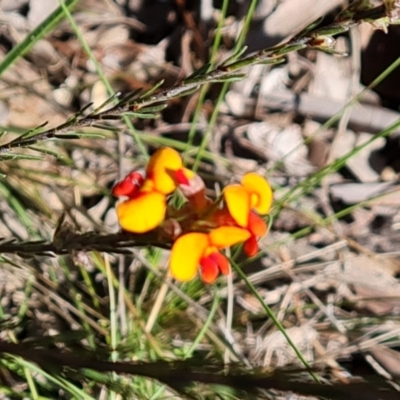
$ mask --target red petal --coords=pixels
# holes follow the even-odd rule
[[[174,176],[177,183],[181,185],[185,185],[189,186],[190,184],[190,182],[183,169],[178,169],[180,170],[174,171]]]
[[[253,212],[249,212],[249,219],[247,228],[251,233],[252,235],[260,237],[265,235],[267,232],[267,226],[265,222],[260,216]]]
[[[244,244],[243,249],[246,255],[250,256],[248,257],[252,257],[254,256],[258,253],[259,249],[256,236],[252,236],[247,240],[246,240]]]
[[[200,263],[201,269],[200,267],[202,281],[208,284],[210,284],[214,283],[217,278],[219,273],[219,269],[217,264],[212,258],[208,256],[209,257],[203,257],[200,259]]]
[[[134,197],[142,185],[144,181],[143,176],[138,172],[132,172],[127,175],[124,179],[116,184],[113,189],[112,192],[113,195],[118,197],[121,196],[126,196],[131,198]]]
[[[228,275],[230,272],[230,267],[228,259],[222,254],[218,252],[217,252],[209,255],[209,259],[210,258],[216,263],[218,267],[220,272],[224,275]]]

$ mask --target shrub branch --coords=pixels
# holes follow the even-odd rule
[[[333,47],[335,42],[333,36],[347,31],[362,22],[371,22],[375,25],[384,29],[398,17],[398,7],[395,2],[387,2],[383,5],[367,9],[361,9],[359,1],[353,6],[340,14],[335,22],[326,26],[318,27],[316,22],[294,37],[283,44],[262,50],[254,55],[240,59],[245,49],[235,54],[213,70],[209,71],[209,65],[204,66],[178,84],[154,93],[162,83],[161,82],[149,92],[142,94],[137,91],[124,98],[119,100],[117,105],[105,110],[104,107],[119,98],[118,94],[107,100],[103,105],[87,115],[82,115],[91,104],[88,105],[64,123],[56,127],[43,131],[44,124],[0,146],[0,158],[14,149],[30,147],[40,141],[45,141],[51,139],[75,139],[87,134],[77,133],[80,129],[88,127],[96,127],[102,129],[116,130],[111,126],[100,124],[113,120],[119,120],[125,115],[135,118],[153,118],[157,112],[165,108],[167,101],[192,94],[208,83],[238,81],[246,77],[245,73],[239,73],[243,68],[258,64],[275,64],[283,62],[285,55],[291,52],[311,48],[331,53],[336,53]]]

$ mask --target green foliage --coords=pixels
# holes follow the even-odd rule
[[[85,167],[77,167],[66,149],[78,148],[79,144],[70,140],[85,140],[84,150],[91,150],[87,143],[93,139],[114,138],[123,131],[121,122],[125,123],[144,158],[148,156],[147,146],[168,145],[185,152],[185,159],[196,171],[203,162],[215,160],[215,155],[207,150],[212,130],[229,83],[246,79],[242,69],[259,64],[274,64],[284,62],[288,53],[310,48],[333,53],[333,36],[348,31],[351,26],[364,20],[386,20],[385,8],[353,8],[330,26],[320,27],[319,22],[311,25],[287,42],[246,57],[243,44],[257,1],[252,1],[233,54],[218,66],[215,62],[222,36],[221,32],[229,1],[224,1],[210,61],[173,87],[162,87],[164,82],[160,81],[147,91],[136,90],[123,98],[113,90],[70,12],[77,0],[64,0],[60,7],[8,53],[0,64],[0,76],[25,54],[65,16],[87,55],[95,64],[97,73],[110,93],[108,99],[94,109],[88,104],[60,125],[50,128],[45,123],[10,138],[5,130],[1,135],[0,158],[4,168],[0,183],[0,194],[20,226],[14,237],[0,239],[1,267],[10,274],[26,274],[28,280],[23,292],[26,300],[16,307],[16,315],[6,315],[0,306],[1,327],[4,334],[0,342],[1,365],[14,379],[24,382],[23,392],[18,393],[5,385],[0,386],[0,393],[11,398],[49,399],[60,393],[66,398],[88,399],[103,398],[140,398],[159,399],[180,396],[233,399],[259,395],[270,389],[293,390],[303,394],[342,399],[353,389],[353,385],[316,385],[321,379],[291,339],[282,323],[243,272],[246,261],[232,264],[240,278],[293,349],[305,368],[300,371],[277,371],[273,374],[249,369],[241,363],[241,356],[223,336],[215,321],[225,305],[219,291],[209,290],[207,305],[197,303],[206,290],[196,281],[177,288],[161,268],[170,245],[157,232],[141,235],[105,232],[101,225],[77,200],[74,209],[65,209],[73,223],[61,218],[54,233],[52,229],[56,220],[52,207],[37,194],[42,188],[40,179],[48,179],[49,187],[63,205],[63,192],[72,187],[87,186],[87,181],[110,201],[108,189],[98,187],[97,177],[87,177]],[[201,91],[187,143],[135,131],[133,123],[140,119],[154,119],[175,99],[193,94]],[[284,207],[313,190],[324,178],[340,168],[352,157],[377,138],[389,135],[400,123],[396,123],[303,181],[276,202],[272,217],[276,217]],[[28,331],[29,312],[39,312],[45,305],[64,321],[66,331],[54,336],[21,338],[21,332]],[[196,126],[208,87],[213,83],[224,83],[199,147],[193,144]],[[383,382],[353,384],[362,393],[379,396]],[[44,163],[49,156],[61,160],[57,171],[34,170],[32,163]],[[74,211],[97,227],[95,231],[77,232]],[[61,176],[60,170],[73,166],[84,182],[77,182],[73,175]],[[324,227],[346,214],[346,210],[316,222]],[[400,63],[398,59],[373,84],[380,82]],[[177,332],[188,340],[180,346],[172,344]],[[225,354],[239,363],[228,368],[222,361]],[[189,307],[194,311],[191,321],[182,320],[183,312]],[[134,281],[124,282],[128,268],[135,269]],[[295,238],[307,234],[313,229],[311,225],[291,236]],[[165,298],[153,295],[165,284]],[[36,311],[28,307],[28,299],[38,301]],[[137,248],[156,246],[157,250],[149,250],[145,255]],[[97,158],[109,149],[94,149]],[[149,327],[148,318],[154,310],[155,319]],[[207,356],[200,349],[202,344],[207,350]],[[325,126],[339,119],[339,114]],[[221,156],[218,162],[229,163]],[[104,131],[101,135],[94,128]],[[159,300],[159,309],[154,308]]]

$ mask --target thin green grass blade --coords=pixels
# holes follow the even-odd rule
[[[209,86],[208,83],[201,88],[198,101],[195,110],[193,117],[192,124],[188,137],[187,146],[184,153],[184,162],[188,161],[187,160],[187,150],[192,147],[196,131],[196,125],[200,118],[201,109],[202,109],[207,91]],[[221,17],[216,30],[211,56],[210,55],[209,70],[211,70],[214,66],[217,55],[222,39],[222,29],[224,25],[228,9],[229,0],[224,0],[222,5],[221,12]],[[201,155],[199,152],[199,158]],[[196,171],[195,167],[193,171]]]
[[[245,283],[252,293],[257,299],[270,319],[272,320],[275,325],[285,338],[287,342],[292,348],[296,354],[299,359],[307,370],[316,383],[320,383],[319,378],[311,368],[311,367],[305,359],[303,355],[292,340],[281,323],[270,308],[264,301],[254,286],[248,279],[239,266],[231,260],[229,261],[235,270]]]
[[[201,341],[205,335],[211,324],[219,305],[220,297],[219,297],[217,292],[215,290],[215,293],[211,309],[207,318],[202,328],[196,337],[194,341],[189,349],[186,353],[184,357],[184,359],[186,359],[191,358],[198,345]]]
[[[10,355],[9,357],[14,360],[14,362],[22,367],[26,368],[36,375],[38,374],[43,376],[54,384],[63,389],[68,393],[78,399],[87,400],[94,400],[94,398],[85,393],[82,389],[78,388],[66,379],[60,378],[55,375],[57,374],[51,374],[46,372],[34,364],[21,358],[22,357],[14,356]]]
[[[328,129],[340,119],[344,112],[358,103],[363,95],[366,91],[375,87],[380,83],[395,70],[400,66],[400,57],[399,57],[377,77],[372,81],[369,86],[364,89],[357,95],[352,99],[348,101],[346,105],[316,130],[314,134],[311,135],[306,139],[299,145],[308,144],[324,130]],[[270,172],[269,173],[280,167],[285,159],[293,153],[298,150],[298,146],[294,147],[294,148],[278,161],[266,172]]]
[[[377,139],[381,137],[388,137],[394,130],[400,126],[400,119],[394,123],[380,133],[373,136],[369,140],[350,151],[343,156],[339,158],[331,164],[323,168],[319,171],[306,179],[301,183],[285,194],[274,206],[274,210],[271,214],[276,214],[276,210],[282,208],[285,203],[307,193],[318,185],[324,177],[338,170],[345,165],[347,161]]]
[[[193,168],[194,172],[198,169],[202,156],[204,150],[207,147],[212,130],[216,123],[220,108],[229,87],[229,81],[223,83],[223,85],[219,95],[215,106],[206,130],[203,135],[203,138],[201,143],[199,149]],[[244,46],[245,39],[250,27],[250,24],[258,2],[257,0],[252,0],[248,10],[246,16],[244,23],[237,42],[234,48],[234,54],[240,55]]]
[[[110,83],[101,67],[89,46],[70,12],[66,5],[65,0],[61,0],[61,6],[67,18],[79,41],[83,48],[95,67],[96,71],[107,90],[110,96],[115,96],[115,93]],[[124,116],[124,121],[128,127],[131,132],[136,143],[139,149],[144,156],[148,158],[149,156],[147,151],[142,142],[137,134],[136,130],[128,117]]]
[[[9,186],[4,183],[0,182],[0,194],[4,196],[18,217],[18,221],[26,228],[34,239],[39,239],[39,235],[36,228],[24,206],[13,194]]]
[[[52,13],[40,24],[31,32],[27,36],[23,41],[18,44],[8,53],[0,64],[0,78],[3,74],[3,73],[21,57],[25,54],[46,34],[64,17],[64,9],[70,10],[79,0],[65,0],[62,5],[62,6],[58,8]]]

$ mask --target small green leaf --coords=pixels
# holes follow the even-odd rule
[[[42,153],[48,155],[52,156],[58,159],[62,159],[65,157],[62,155],[47,149],[40,148],[33,146],[28,146],[29,149]]]
[[[25,139],[33,137],[36,135],[41,134],[40,130],[48,124],[48,122],[46,121],[40,125],[24,133],[20,136],[13,140],[11,143],[17,142],[23,139]]]
[[[120,97],[122,93],[118,92],[111,96],[107,99],[93,111],[90,115],[94,115],[98,113],[103,109],[109,104]]]
[[[228,75],[224,77],[213,79],[209,81],[211,82],[217,83],[220,82],[235,82],[243,80],[247,75],[245,74],[231,74],[233,75]]]
[[[280,46],[272,51],[268,51],[271,55],[276,56],[282,56],[290,52],[298,51],[306,48],[307,44],[305,43],[299,42],[297,43],[287,44],[283,46]]]
[[[349,26],[335,25],[318,29],[314,32],[312,33],[311,37],[328,36],[337,35],[349,31]]]
[[[39,161],[43,160],[43,157],[39,156],[30,155],[26,155],[17,153],[8,153],[4,154],[1,154],[0,156],[0,160],[34,160],[36,161],[41,160]]]
[[[323,21],[323,17],[320,17],[315,21],[302,30],[300,33],[295,36],[294,40],[298,38],[302,38],[302,37],[306,36],[312,31]]]
[[[74,121],[79,117],[83,115],[85,111],[93,105],[93,102],[89,102],[89,103],[85,105],[72,116],[67,120],[67,122]]]
[[[120,100],[120,102],[115,108],[119,107],[117,106],[122,106],[129,103],[132,100],[137,97],[141,93],[142,89],[137,89],[128,94]]]
[[[99,123],[100,124],[94,124],[90,126],[93,128],[95,128],[108,131],[116,132],[120,130],[120,128],[114,126],[108,125],[103,125]]]
[[[141,98],[145,98],[148,97],[154,93],[164,82],[164,80],[160,80],[160,81],[156,83],[153,87],[142,95]]]
[[[160,104],[162,105],[157,105],[149,107],[147,107],[140,109],[141,114],[142,113],[146,113],[149,112],[151,113],[160,111],[164,110],[167,106],[167,104]]]
[[[89,133],[79,132],[77,133],[57,134],[54,135],[54,138],[59,139],[74,139],[85,138],[104,139],[105,136],[97,133]]]
[[[281,57],[277,58],[273,58],[265,60],[261,62],[260,63],[260,64],[267,65],[275,65],[280,64],[285,62],[285,58],[284,57]]]
[[[195,86],[188,88],[180,87],[174,88],[176,89],[171,90],[170,94],[170,98],[178,98],[187,96],[192,94],[196,92],[200,89],[200,85],[195,85]]]
[[[210,67],[210,66],[212,64],[208,63],[204,65],[197,70],[193,72],[194,73],[185,78],[184,82],[188,82],[197,78],[200,76],[204,76],[208,71]]]
[[[149,113],[131,112],[127,112],[123,114],[129,117],[143,119],[154,119],[158,117],[158,115],[156,114]]]
[[[224,61],[221,65],[222,66],[228,65],[235,61],[245,53],[248,47],[247,46],[243,46],[245,47],[240,48],[233,54]]]

